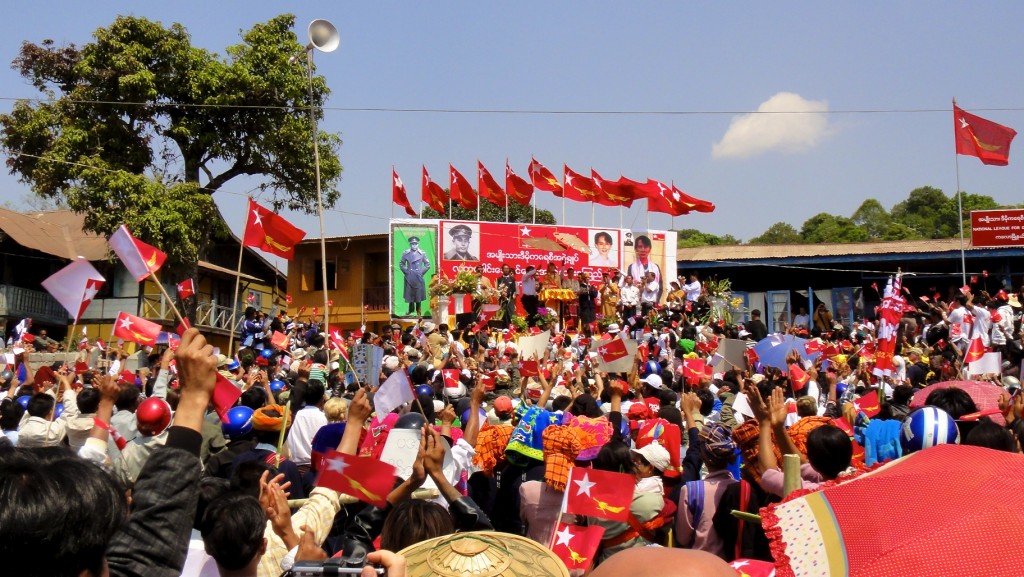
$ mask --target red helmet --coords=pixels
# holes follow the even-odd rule
[[[158,435],[164,431],[168,426],[170,422],[172,413],[169,404],[162,398],[148,398],[139,405],[136,411],[137,425],[138,432],[142,435],[147,436],[153,436]]]

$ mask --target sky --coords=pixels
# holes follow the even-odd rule
[[[324,217],[328,237],[386,232],[391,210],[391,170],[394,165],[418,207],[421,165],[445,187],[449,162],[472,180],[478,158],[501,181],[505,159],[524,177],[531,155],[559,175],[563,164],[583,174],[593,168],[606,178],[658,179],[716,204],[714,213],[676,217],[646,212],[643,201],[626,210],[598,207],[593,217],[597,227],[688,228],[749,240],[780,220],[799,226],[818,212],[848,216],[868,197],[889,208],[918,186],[935,186],[952,195],[957,181],[950,99],[971,113],[1024,130],[1024,80],[1018,64],[1024,52],[1024,2],[733,2],[577,1],[459,2],[201,2],[181,0],[169,3],[61,1],[11,4],[0,24],[0,60],[12,61],[22,41],[83,44],[120,14],[185,25],[197,45],[224,55],[224,47],[240,42],[241,31],[288,10],[296,15],[299,38],[314,17],[332,21],[341,32],[340,49],[314,57],[331,90],[321,129],[341,134],[341,199]],[[959,156],[960,188],[1007,204],[1023,202],[1024,142],[1019,142],[1008,167],[983,166],[976,158]],[[235,233],[243,229],[245,195],[259,182],[235,179],[214,196]],[[38,93],[12,69],[0,66],[0,110],[9,111],[15,98],[37,98]],[[569,201],[563,221],[561,200],[540,192],[538,203],[568,225],[591,225],[591,207]],[[0,201],[20,202],[29,188],[7,174],[0,175]],[[315,238],[320,235],[316,217],[288,211],[284,215]]]

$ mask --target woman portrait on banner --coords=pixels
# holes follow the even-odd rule
[[[627,270],[627,275],[633,278],[636,283],[642,287],[648,283],[647,277],[648,273],[654,273],[654,282],[657,283],[657,298],[656,302],[660,302],[663,290],[662,276],[659,265],[651,259],[652,242],[647,235],[640,235],[635,238],[634,247],[636,258],[629,266]]]
[[[596,267],[618,267],[616,251],[613,251],[614,241],[612,234],[606,231],[599,231],[594,233],[593,242],[593,249],[589,258],[589,265]]]

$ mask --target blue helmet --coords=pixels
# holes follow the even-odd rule
[[[17,398],[16,402],[21,405],[23,409],[27,409],[31,396],[27,395],[24,395]]]
[[[846,392],[848,388],[848,384],[842,381],[836,382],[836,396],[839,397],[843,396]]]
[[[249,433],[253,428],[253,424],[252,419],[255,411],[251,408],[246,406],[237,406],[232,408],[227,412],[222,420],[222,430],[225,435],[230,438],[235,438],[243,436]]]
[[[938,407],[926,406],[911,413],[905,420],[901,429],[900,440],[904,455],[941,444],[959,444],[959,432],[955,420],[946,412]]]
[[[274,352],[270,349],[263,349],[260,351],[260,355],[264,358],[269,359],[272,357],[273,353]]]
[[[433,398],[434,391],[431,386],[426,384],[421,384],[423,385],[419,385],[415,388],[415,392],[417,396],[422,395],[426,395]]]
[[[287,385],[284,381],[276,379],[270,382],[269,385],[272,392],[277,393],[285,389]]]
[[[54,419],[59,418],[62,414],[64,412],[65,408],[63,403],[58,402],[55,406],[55,412]]]
[[[657,361],[653,360],[647,360],[644,364],[642,368],[641,374],[641,378],[651,374],[659,375],[660,377],[661,371],[661,366]]]

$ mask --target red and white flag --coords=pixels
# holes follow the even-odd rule
[[[518,364],[518,368],[521,377],[538,377],[540,373],[540,368],[537,360],[521,360]]]
[[[477,324],[473,327],[472,332],[479,333],[485,330],[489,322],[495,317],[497,312],[500,308],[500,306],[496,304],[487,304],[482,305]]]
[[[161,331],[161,327],[156,323],[121,311],[115,321],[113,336],[125,340],[148,346],[156,346],[157,340]]]
[[[323,468],[315,484],[319,487],[324,487],[353,497],[379,507],[387,506],[386,499],[393,488],[396,478],[395,467],[370,457],[360,457],[331,450],[324,457]]]
[[[108,240],[109,245],[137,282],[144,280],[153,272],[158,271],[168,256],[162,251],[133,237],[125,226],[121,225]]]
[[[557,197],[563,197],[563,187],[555,177],[552,172],[535,159],[531,157],[531,163],[528,170],[533,186],[537,189],[544,191],[552,192]]]
[[[242,390],[240,388],[218,372],[216,376],[216,382],[211,401],[217,414],[223,419],[227,413],[235,404],[242,394]]]
[[[584,176],[572,170],[566,165],[564,165],[564,176],[563,193],[565,198],[581,202],[594,202],[602,195],[597,185],[593,179]]]
[[[507,206],[507,199],[506,194],[483,164],[478,159],[478,188],[480,196],[499,207],[503,207]]]
[[[410,204],[405,186],[393,166],[393,203],[398,205],[403,208],[409,217],[416,217],[417,214]]]
[[[894,278],[890,278],[884,290],[882,303],[879,312],[879,319],[877,337],[877,344],[874,349],[875,359],[875,366],[872,370],[873,374],[880,376],[891,375],[895,369],[893,361],[899,325],[905,306],[905,299],[903,295],[901,275],[897,274]]]
[[[305,232],[291,224],[283,217],[249,199],[247,213],[247,220],[242,245],[257,248],[263,251],[289,260],[294,257],[294,247],[306,236]]]
[[[635,480],[632,475],[578,467],[572,467],[564,494],[563,513],[570,513],[619,521],[627,521],[630,515],[630,506],[632,502]]]
[[[560,523],[555,528],[551,549],[565,564],[569,570],[586,570],[591,566],[604,533],[604,528],[596,525],[585,527]]]
[[[852,402],[853,405],[858,412],[862,412],[869,418],[876,416],[881,411],[878,390],[876,389]]]
[[[464,176],[460,173],[450,163],[449,167],[450,181],[450,192],[452,201],[457,203],[464,208],[468,210],[476,210],[478,203],[477,194]]]
[[[68,312],[69,316],[77,322],[86,308],[104,283],[105,279],[93,266],[89,261],[83,258],[79,258],[44,280],[41,284]]]
[[[962,155],[977,156],[983,164],[1001,166],[1007,165],[1011,142],[1017,133],[1013,129],[966,112],[953,104],[956,153]]]
[[[964,363],[967,364],[981,360],[984,356],[986,352],[986,349],[982,341],[981,337],[975,337],[971,342],[964,358]]]
[[[532,199],[534,188],[532,184],[516,174],[510,166],[506,159],[506,173],[505,192],[508,197],[525,206],[530,205]]]
[[[607,363],[611,363],[624,357],[628,356],[629,352],[627,348],[626,343],[622,338],[614,338],[608,342],[600,345],[597,350],[599,356],[602,362]]]
[[[435,211],[443,215],[445,212],[447,201],[444,189],[439,185],[431,180],[426,168],[423,165],[422,172],[421,195],[422,201]]]
[[[180,299],[184,300],[195,294],[195,288],[193,279],[189,278],[181,282],[176,285],[178,294]]]
[[[804,389],[810,380],[810,376],[798,365],[794,363],[789,365],[789,376],[792,387],[794,391],[800,391]]]

